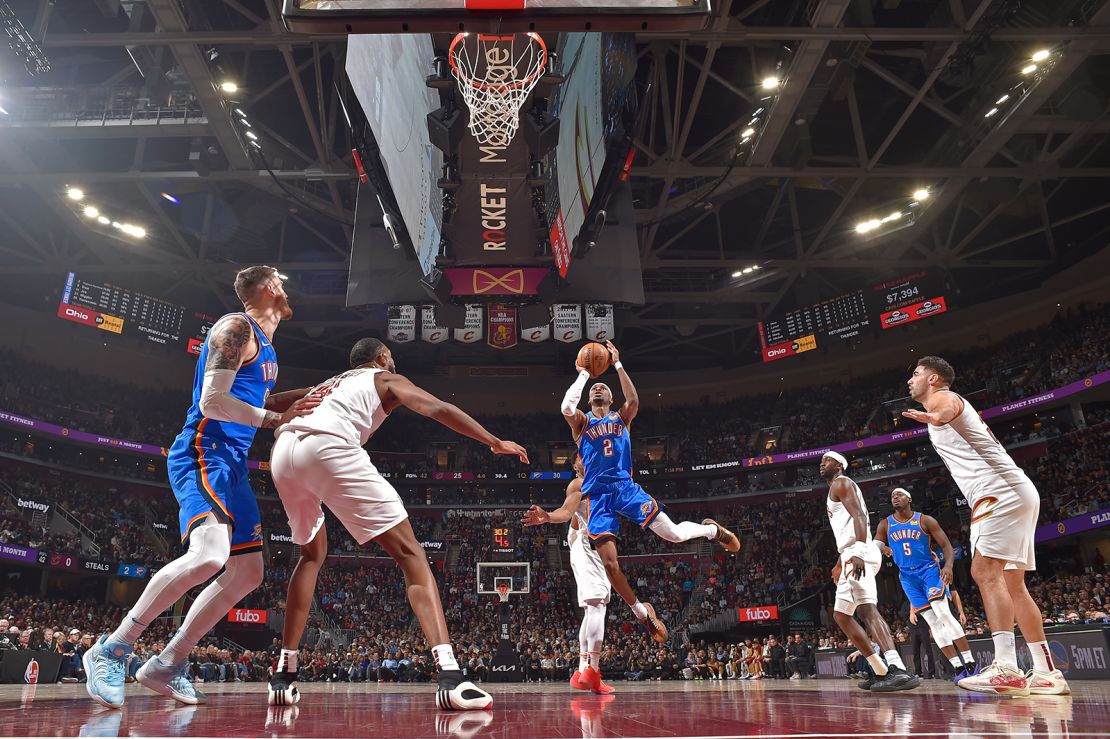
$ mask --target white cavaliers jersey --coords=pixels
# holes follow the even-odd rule
[[[322,403],[306,415],[294,419],[278,429],[279,434],[288,430],[296,430],[330,434],[343,438],[353,445],[362,446],[378,428],[387,416],[382,406],[375,384],[375,375],[384,370],[360,368],[343,373],[315,386],[308,395],[322,398]]]
[[[831,500],[831,486],[830,493],[826,500],[827,511],[831,527],[837,544],[838,552],[842,553],[849,547],[856,542],[854,524],[852,516],[841,502]],[[847,476],[839,475],[837,479],[843,478],[849,485],[852,494],[856,497],[865,517],[866,542],[870,542],[872,537],[870,532],[869,515],[864,498],[857,484]]]
[[[927,424],[927,429],[932,445],[945,464],[956,483],[971,505],[975,504],[975,498],[986,491],[994,494],[1030,482],[1024,471],[1017,465],[981,418],[973,406],[965,399],[961,398],[963,405],[961,412],[947,424],[939,426]]]

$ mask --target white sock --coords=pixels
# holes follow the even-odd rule
[[[906,667],[901,659],[899,653],[896,649],[884,652],[883,657],[888,665],[892,667],[896,667],[904,671]]]
[[[449,670],[459,670],[460,668],[454,655],[452,646],[449,643],[433,646],[432,651],[435,663],[440,671]]]
[[[1051,672],[1055,669],[1047,643],[1047,641],[1027,643],[1032,658],[1034,670],[1043,673]]]
[[[237,603],[261,584],[264,568],[261,550],[229,558],[224,566],[224,573],[204,588],[192,605],[181,627],[159,656],[165,665],[177,665],[187,658],[190,652],[208,632],[220,622]]]
[[[578,669],[581,673],[588,665],[589,663],[588,652],[580,652],[579,666]]]
[[[298,650],[295,649],[291,650],[283,648],[282,647],[278,663],[277,672],[296,672],[298,669]]]
[[[873,653],[866,658],[866,659],[877,677],[881,677],[886,675],[888,671],[887,665],[881,659],[878,654]]]
[[[117,629],[108,638],[107,642],[121,642],[132,646],[138,638],[143,632],[147,628],[148,624],[142,623],[129,613]]]
[[[635,616],[639,620],[645,620],[648,616],[647,608],[638,600],[630,606]]]
[[[600,653],[595,651],[590,651],[588,655],[589,666],[594,668],[595,670],[599,669]]]
[[[1012,631],[994,632],[992,638],[995,649],[995,661],[999,664],[1008,667],[1013,670],[1018,670],[1015,645],[1015,637]]]
[[[962,668],[963,664],[959,656],[953,656],[949,658],[950,663],[954,669],[958,670]]]
[[[969,667],[975,664],[975,660],[971,650],[966,651],[961,651],[960,655],[963,665]]]

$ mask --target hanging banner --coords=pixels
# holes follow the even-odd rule
[[[435,309],[431,306],[424,306],[421,310],[422,315],[421,334],[422,340],[429,343],[440,343],[444,341],[448,338],[449,332],[448,328],[436,326],[435,321]]]
[[[586,335],[589,340],[601,342],[611,339],[614,335],[613,305],[603,304],[591,304],[586,306]]]
[[[388,327],[387,332],[388,338],[391,342],[404,343],[412,341],[416,334],[416,307],[411,305],[389,306],[388,313]]]
[[[581,312],[581,306],[576,304],[555,304],[554,309],[554,336],[559,341],[567,343],[574,343],[580,341],[582,337]]]
[[[499,304],[491,304],[488,308],[488,322],[489,330],[488,345],[498,349],[507,349],[517,346],[517,316],[516,307]]]
[[[483,336],[482,325],[483,327],[483,311],[481,305],[473,304],[467,304],[466,309],[465,321],[463,329],[454,329],[454,340],[464,343],[474,343],[482,340]]]
[[[549,323],[542,326],[521,329],[521,338],[526,341],[536,343],[546,341],[551,338],[551,324]]]

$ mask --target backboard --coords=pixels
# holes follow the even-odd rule
[[[497,594],[496,586],[500,582],[510,581],[510,594],[526,594],[530,592],[530,562],[478,562],[476,568],[476,582],[478,594]]]
[[[480,32],[489,33],[543,31],[666,31],[703,29],[708,21],[712,0],[284,0],[283,15],[287,27],[294,32],[365,34],[372,33]]]

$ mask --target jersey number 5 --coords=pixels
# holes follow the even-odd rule
[[[905,556],[908,557],[912,557],[912,552],[911,547],[909,542],[903,542],[902,544]]]
[[[608,457],[609,456],[613,456],[614,453],[613,448],[613,440],[610,438],[604,438],[603,441],[603,455]]]

